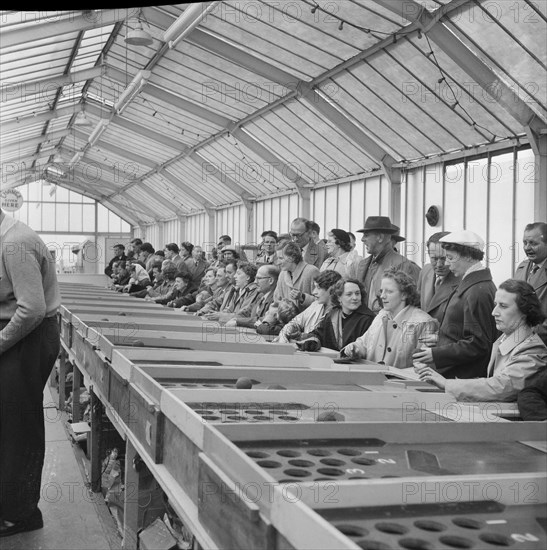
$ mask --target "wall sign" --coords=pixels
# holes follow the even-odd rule
[[[18,190],[14,189],[8,189],[0,192],[0,205],[1,209],[6,211],[13,212],[18,210],[22,207],[23,203],[23,196]]]

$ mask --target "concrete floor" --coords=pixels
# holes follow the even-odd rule
[[[0,539],[0,550],[116,550],[121,548],[121,541],[113,518],[104,502],[101,494],[97,495],[89,490],[85,475],[86,465],[85,456],[79,445],[72,443],[65,428],[65,414],[57,410],[50,390],[47,386],[44,395],[44,405],[46,436],[46,452],[42,480],[41,499],[39,505],[44,518],[44,529]]]

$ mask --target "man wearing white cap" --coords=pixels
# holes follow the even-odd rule
[[[492,313],[496,288],[492,280],[490,270],[482,265],[485,244],[482,238],[472,231],[465,230],[451,233],[438,239],[446,253],[446,260],[451,272],[462,280],[450,298],[439,330],[438,341],[434,347],[418,350],[413,355],[414,361],[431,364],[446,378],[466,378],[485,377],[493,342],[499,336]]]

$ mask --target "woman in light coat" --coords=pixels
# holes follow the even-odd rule
[[[362,358],[382,364],[399,368],[412,367],[412,355],[416,348],[420,346],[420,339],[437,330],[438,322],[416,306],[420,303],[415,281],[405,273],[394,268],[385,271],[381,283],[381,293],[382,307],[369,329],[358,339],[341,350],[341,355],[351,358]]]
[[[471,379],[447,379],[430,367],[422,366],[416,368],[421,379],[435,385],[460,401],[496,401],[505,402],[516,401],[519,391],[523,389],[526,381],[547,367],[547,348],[538,335],[533,333],[533,327],[543,322],[545,317],[541,311],[541,306],[532,286],[522,280],[508,279],[500,285],[495,295],[495,306],[492,312],[497,328],[503,335],[494,342],[487,370],[487,377]]]

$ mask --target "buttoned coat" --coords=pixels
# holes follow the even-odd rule
[[[507,402],[516,401],[518,394],[525,386],[525,381],[547,367],[547,348],[537,334],[533,334],[530,327],[521,327],[502,341],[502,336],[494,343],[486,378],[446,380],[445,392],[452,394],[457,401],[494,401]]]
[[[305,262],[314,266],[319,269],[325,260],[328,256],[328,251],[324,242],[321,240],[317,243],[310,241],[303,255],[303,258]]]
[[[421,301],[420,307],[430,315],[435,318],[441,323],[444,317],[445,310],[451,295],[456,289],[461,281],[461,278],[456,276],[451,272],[445,276],[443,280],[433,294],[433,289],[435,277],[434,269],[431,264],[426,264],[422,269],[418,281],[418,289],[420,293]]]
[[[390,313],[383,309],[377,314],[368,330],[359,338],[355,342],[359,356],[368,360],[399,368],[412,367],[412,355],[415,349],[421,346],[418,339],[435,329],[435,324],[433,318],[419,308],[412,306],[406,306],[394,319]]]
[[[262,319],[266,314],[273,301],[274,295],[274,290],[272,290],[266,294],[261,294],[257,301],[253,305],[250,314],[246,316],[237,315],[236,320],[237,326],[252,328],[255,328],[255,322]]]
[[[547,317],[547,262],[546,262],[536,277],[533,287],[540,302],[543,314]],[[515,272],[514,278],[520,280],[526,281],[533,264],[530,260],[526,260],[518,266]],[[547,318],[542,325],[536,327],[535,331],[547,346]]]
[[[395,267],[408,275],[417,283],[421,269],[418,265],[411,261],[389,247],[385,252],[381,253],[375,259],[371,254],[361,261],[357,269],[357,279],[363,282],[366,291],[368,295],[368,307],[376,313],[382,308],[379,299],[381,282],[385,270]]]
[[[285,298],[290,300],[290,293],[293,288],[297,289],[304,294],[304,302],[300,304],[300,310],[309,306],[314,300],[312,293],[314,280],[319,273],[319,269],[313,265],[309,264],[302,260],[296,267],[292,273],[288,271],[282,270],[279,276],[276,289],[274,296],[274,301],[279,301]]]
[[[253,306],[260,298],[262,294],[254,282],[246,285],[241,292],[234,286],[232,292],[226,294],[220,309],[220,313],[233,313],[239,316],[246,317],[250,316]]]
[[[471,273],[463,279],[456,290],[449,299],[443,320],[440,326],[437,346],[432,348],[432,354],[436,370],[446,378],[473,378],[486,376],[492,345],[499,335],[492,314],[496,289],[489,269],[485,268]]]

